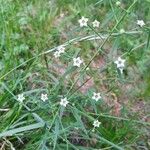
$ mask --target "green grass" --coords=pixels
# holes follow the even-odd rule
[[[149,141],[147,140],[150,136],[149,131],[150,124],[148,121],[149,115],[150,79],[150,62],[150,48],[149,44],[150,38],[150,9],[149,11],[150,0],[145,0],[121,1],[121,7],[116,6],[116,1],[110,0],[50,0],[0,0],[0,149],[33,150],[75,150],[95,150],[99,149],[122,150],[131,150],[143,148],[150,148]],[[122,75],[117,69],[114,61],[120,56],[126,60],[125,67]],[[58,59],[54,58],[54,53],[59,45],[65,45],[65,53]],[[79,68],[73,67],[73,58],[81,56],[85,64]],[[80,28],[78,21],[82,16],[89,18],[88,27]],[[69,104],[65,107],[60,106],[59,103],[63,95],[68,98]],[[92,99],[93,92],[100,92],[103,98],[97,102]],[[22,104],[17,101],[17,95],[22,93],[26,96]],[[100,21],[100,28],[93,28],[91,22],[96,19]],[[98,119],[102,124],[93,132],[93,122]],[[48,93],[48,99],[45,103],[40,99],[41,93]],[[137,20],[143,20],[147,24],[141,28],[136,23]],[[116,114],[117,108],[115,108],[116,100],[121,107],[118,114]],[[139,103],[144,103],[141,109],[137,108]],[[125,33],[120,33],[121,28],[125,30]],[[88,84],[92,85],[88,89]],[[82,92],[87,88],[86,92]]]

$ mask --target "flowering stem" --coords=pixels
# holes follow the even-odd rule
[[[91,30],[92,28],[92,32],[93,30],[95,34],[99,36],[97,37],[101,37],[100,38],[103,42],[103,37],[91,26],[88,24],[88,26]]]
[[[88,118],[93,121],[94,120],[96,120],[90,115],[95,115],[95,116],[108,118],[113,119],[119,120],[128,121],[139,124],[141,124],[145,125],[150,126],[150,123],[142,121],[134,120],[126,118],[113,116],[101,113],[102,114],[91,113],[83,112],[80,110],[76,108],[78,111],[80,113],[84,116]]]
[[[125,13],[115,25],[108,36],[99,47],[97,51],[93,56],[89,62],[83,69],[82,71],[86,70],[86,69],[91,63],[98,54],[100,50],[101,52],[103,47],[111,36],[114,31],[117,27],[122,21],[126,16],[128,12],[129,13],[131,8],[134,6],[137,1],[138,0],[135,0],[127,10]],[[72,85],[69,90],[67,94],[68,96],[70,92],[71,91],[78,81],[80,77],[79,75],[78,77]]]
[[[99,39],[99,36],[96,37],[95,35],[91,35],[89,36],[81,37],[72,39],[67,42],[63,43],[65,44],[60,45],[57,47],[55,47],[51,49],[41,53],[33,57],[32,57],[29,59],[25,61],[19,65],[9,71],[2,76],[1,75],[0,80],[4,78],[17,69],[31,61],[41,56],[49,53],[52,52],[60,46],[66,46],[71,44],[72,43],[80,42],[86,40],[92,40]],[[132,31],[130,32],[124,32],[127,34],[139,34],[143,32],[136,31]],[[118,36],[121,34],[119,33],[112,33],[111,37],[112,36]],[[104,39],[108,37],[107,35],[102,35],[104,36],[100,35],[102,36],[100,37]]]

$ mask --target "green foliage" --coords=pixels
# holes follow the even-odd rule
[[[141,101],[149,107],[150,88],[150,33],[149,20],[150,16],[149,9],[150,0],[121,1],[121,6],[116,6],[116,1],[110,0],[55,0],[57,1],[49,0],[0,0],[0,125],[0,149],[44,150],[55,149],[61,150],[65,149],[70,150],[75,149],[88,150],[105,149],[120,150],[137,148],[141,146],[140,141],[144,139],[144,145],[148,145],[145,137],[145,133],[150,124],[142,119],[149,116],[147,108],[144,107],[144,114],[140,115],[139,111],[143,111],[136,108],[137,101]],[[114,62],[119,55],[127,61],[122,75]],[[54,53],[60,45],[65,46],[65,53],[58,59],[54,58]],[[82,16],[89,17],[89,25],[85,28],[80,27],[78,21]],[[80,57],[85,61],[81,68],[73,67],[73,58]],[[62,96],[67,97],[69,102],[66,108],[59,105]],[[102,98],[97,102],[92,99],[93,92],[101,92]],[[100,22],[100,29],[93,28],[91,23],[96,19]],[[22,93],[26,96],[22,104],[17,99],[17,95]],[[48,100],[44,102],[40,99],[41,93],[48,93]],[[137,26],[136,20],[143,20],[147,24],[143,27]],[[93,124],[94,120],[99,120],[102,124],[97,128],[93,128]],[[119,31],[124,28],[125,34]],[[132,109],[136,109],[134,113]]]

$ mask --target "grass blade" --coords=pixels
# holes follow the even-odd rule
[[[22,132],[31,130],[44,127],[44,124],[42,123],[37,123],[33,124],[26,126],[14,129],[2,132],[1,134],[0,132],[0,138],[8,136],[13,136],[15,134]]]

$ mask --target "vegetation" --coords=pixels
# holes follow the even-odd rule
[[[150,0],[124,0],[120,1],[114,0],[23,0],[0,0],[0,149],[3,150],[104,150],[146,150],[150,149],[150,114],[149,110],[150,86],[150,13]]]

